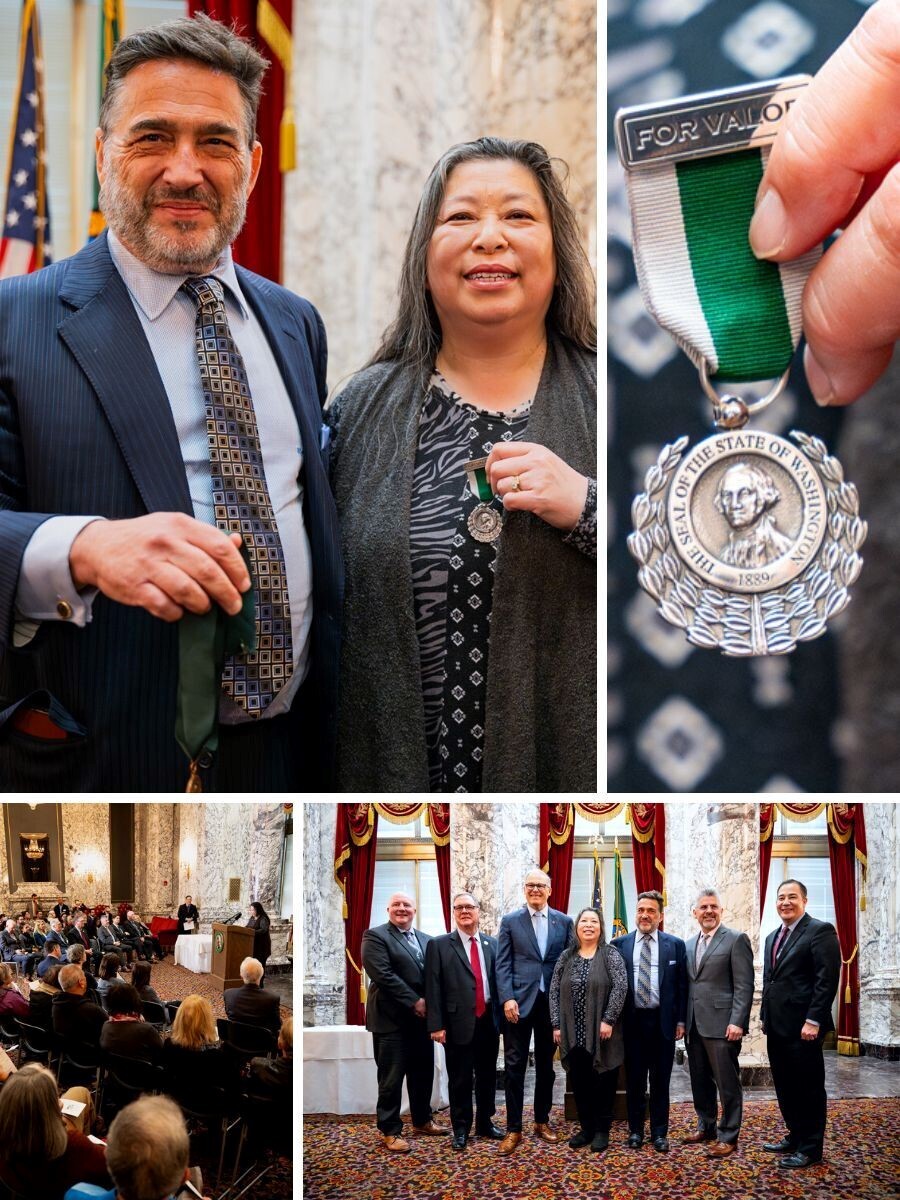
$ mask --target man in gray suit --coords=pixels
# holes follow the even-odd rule
[[[698,1123],[697,1131],[681,1140],[687,1143],[715,1142],[707,1152],[709,1157],[722,1158],[736,1151],[742,1116],[742,1091],[739,1062],[742,1038],[747,1031],[753,998],[754,972],[752,949],[747,935],[721,925],[722,907],[715,889],[705,887],[699,893],[692,912],[700,927],[698,934],[687,942],[688,993],[686,1031],[692,1092]],[[722,1104],[722,1114],[717,1126],[717,1091]]]

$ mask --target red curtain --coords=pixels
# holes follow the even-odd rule
[[[241,35],[251,39],[256,49],[272,64],[264,77],[263,92],[257,118],[257,136],[263,147],[262,164],[255,188],[249,200],[246,224],[233,245],[234,259],[245,267],[277,282],[281,281],[283,178],[280,163],[280,129],[285,103],[285,72],[275,52],[259,33],[257,21],[261,6],[257,0],[188,0],[189,16],[201,11],[228,25],[234,24]],[[289,36],[292,26],[292,0],[267,0],[270,24],[278,18]]]
[[[377,814],[373,805],[363,804],[338,803],[334,858],[334,877],[343,893],[343,913],[345,928],[346,979],[346,1020],[349,1025],[365,1025],[365,995],[361,959],[361,939],[370,922],[374,880],[377,837]]]
[[[428,804],[426,821],[430,829],[435,848],[435,856],[442,908],[446,929],[449,933],[451,926],[450,827],[450,803]]]
[[[539,860],[543,871],[550,877],[552,885],[551,903],[553,907],[562,912],[566,912],[569,904],[574,848],[574,806],[570,803],[540,803],[539,808]]]
[[[637,893],[649,890],[657,890],[665,897],[665,812],[663,803],[639,804],[628,804],[628,818],[632,832],[632,845]]]
[[[759,859],[760,908],[760,919],[763,914],[772,853],[775,812],[775,803],[765,803],[760,805],[759,818],[759,836],[760,840]]]
[[[864,821],[862,804],[828,804],[829,855],[836,915],[836,923],[842,961],[838,1006],[837,1045],[839,1054],[854,1056],[859,1055],[859,965],[857,932],[855,863],[858,858],[862,864],[864,880],[867,863]],[[860,908],[865,909],[864,885],[860,900]]]

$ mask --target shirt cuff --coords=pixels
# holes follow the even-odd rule
[[[589,478],[585,504],[580,517],[574,528],[562,540],[585,555],[596,559],[597,553],[597,481]]]
[[[98,589],[89,587],[80,592],[75,587],[69,568],[69,555],[73,542],[84,527],[100,517],[92,516],[60,516],[50,518],[39,526],[26,546],[20,569],[16,600],[16,617],[33,621],[60,620],[83,628],[91,619],[91,608]]]

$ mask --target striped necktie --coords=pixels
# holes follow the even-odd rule
[[[257,423],[243,359],[231,333],[224,304],[224,290],[219,280],[211,276],[188,279],[181,287],[198,305],[195,340],[206,411],[215,520],[219,529],[241,533],[250,558],[256,594],[257,651],[226,658],[222,679],[223,690],[251,717],[259,717],[290,677],[293,665],[290,604],[283,550],[266,481]]]
[[[640,1002],[640,1007],[645,1008],[649,1006],[651,997],[651,984],[650,980],[651,966],[651,959],[650,934],[644,934],[640,953],[637,988],[637,996]]]

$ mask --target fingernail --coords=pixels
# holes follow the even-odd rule
[[[787,240],[787,221],[785,209],[780,196],[773,188],[768,188],[758,203],[749,230],[749,238],[754,254],[761,258],[771,258],[780,252]]]
[[[826,407],[834,403],[836,399],[836,393],[833,385],[827,373],[815,357],[808,344],[804,351],[804,367],[811,392],[815,401],[819,406]]]

